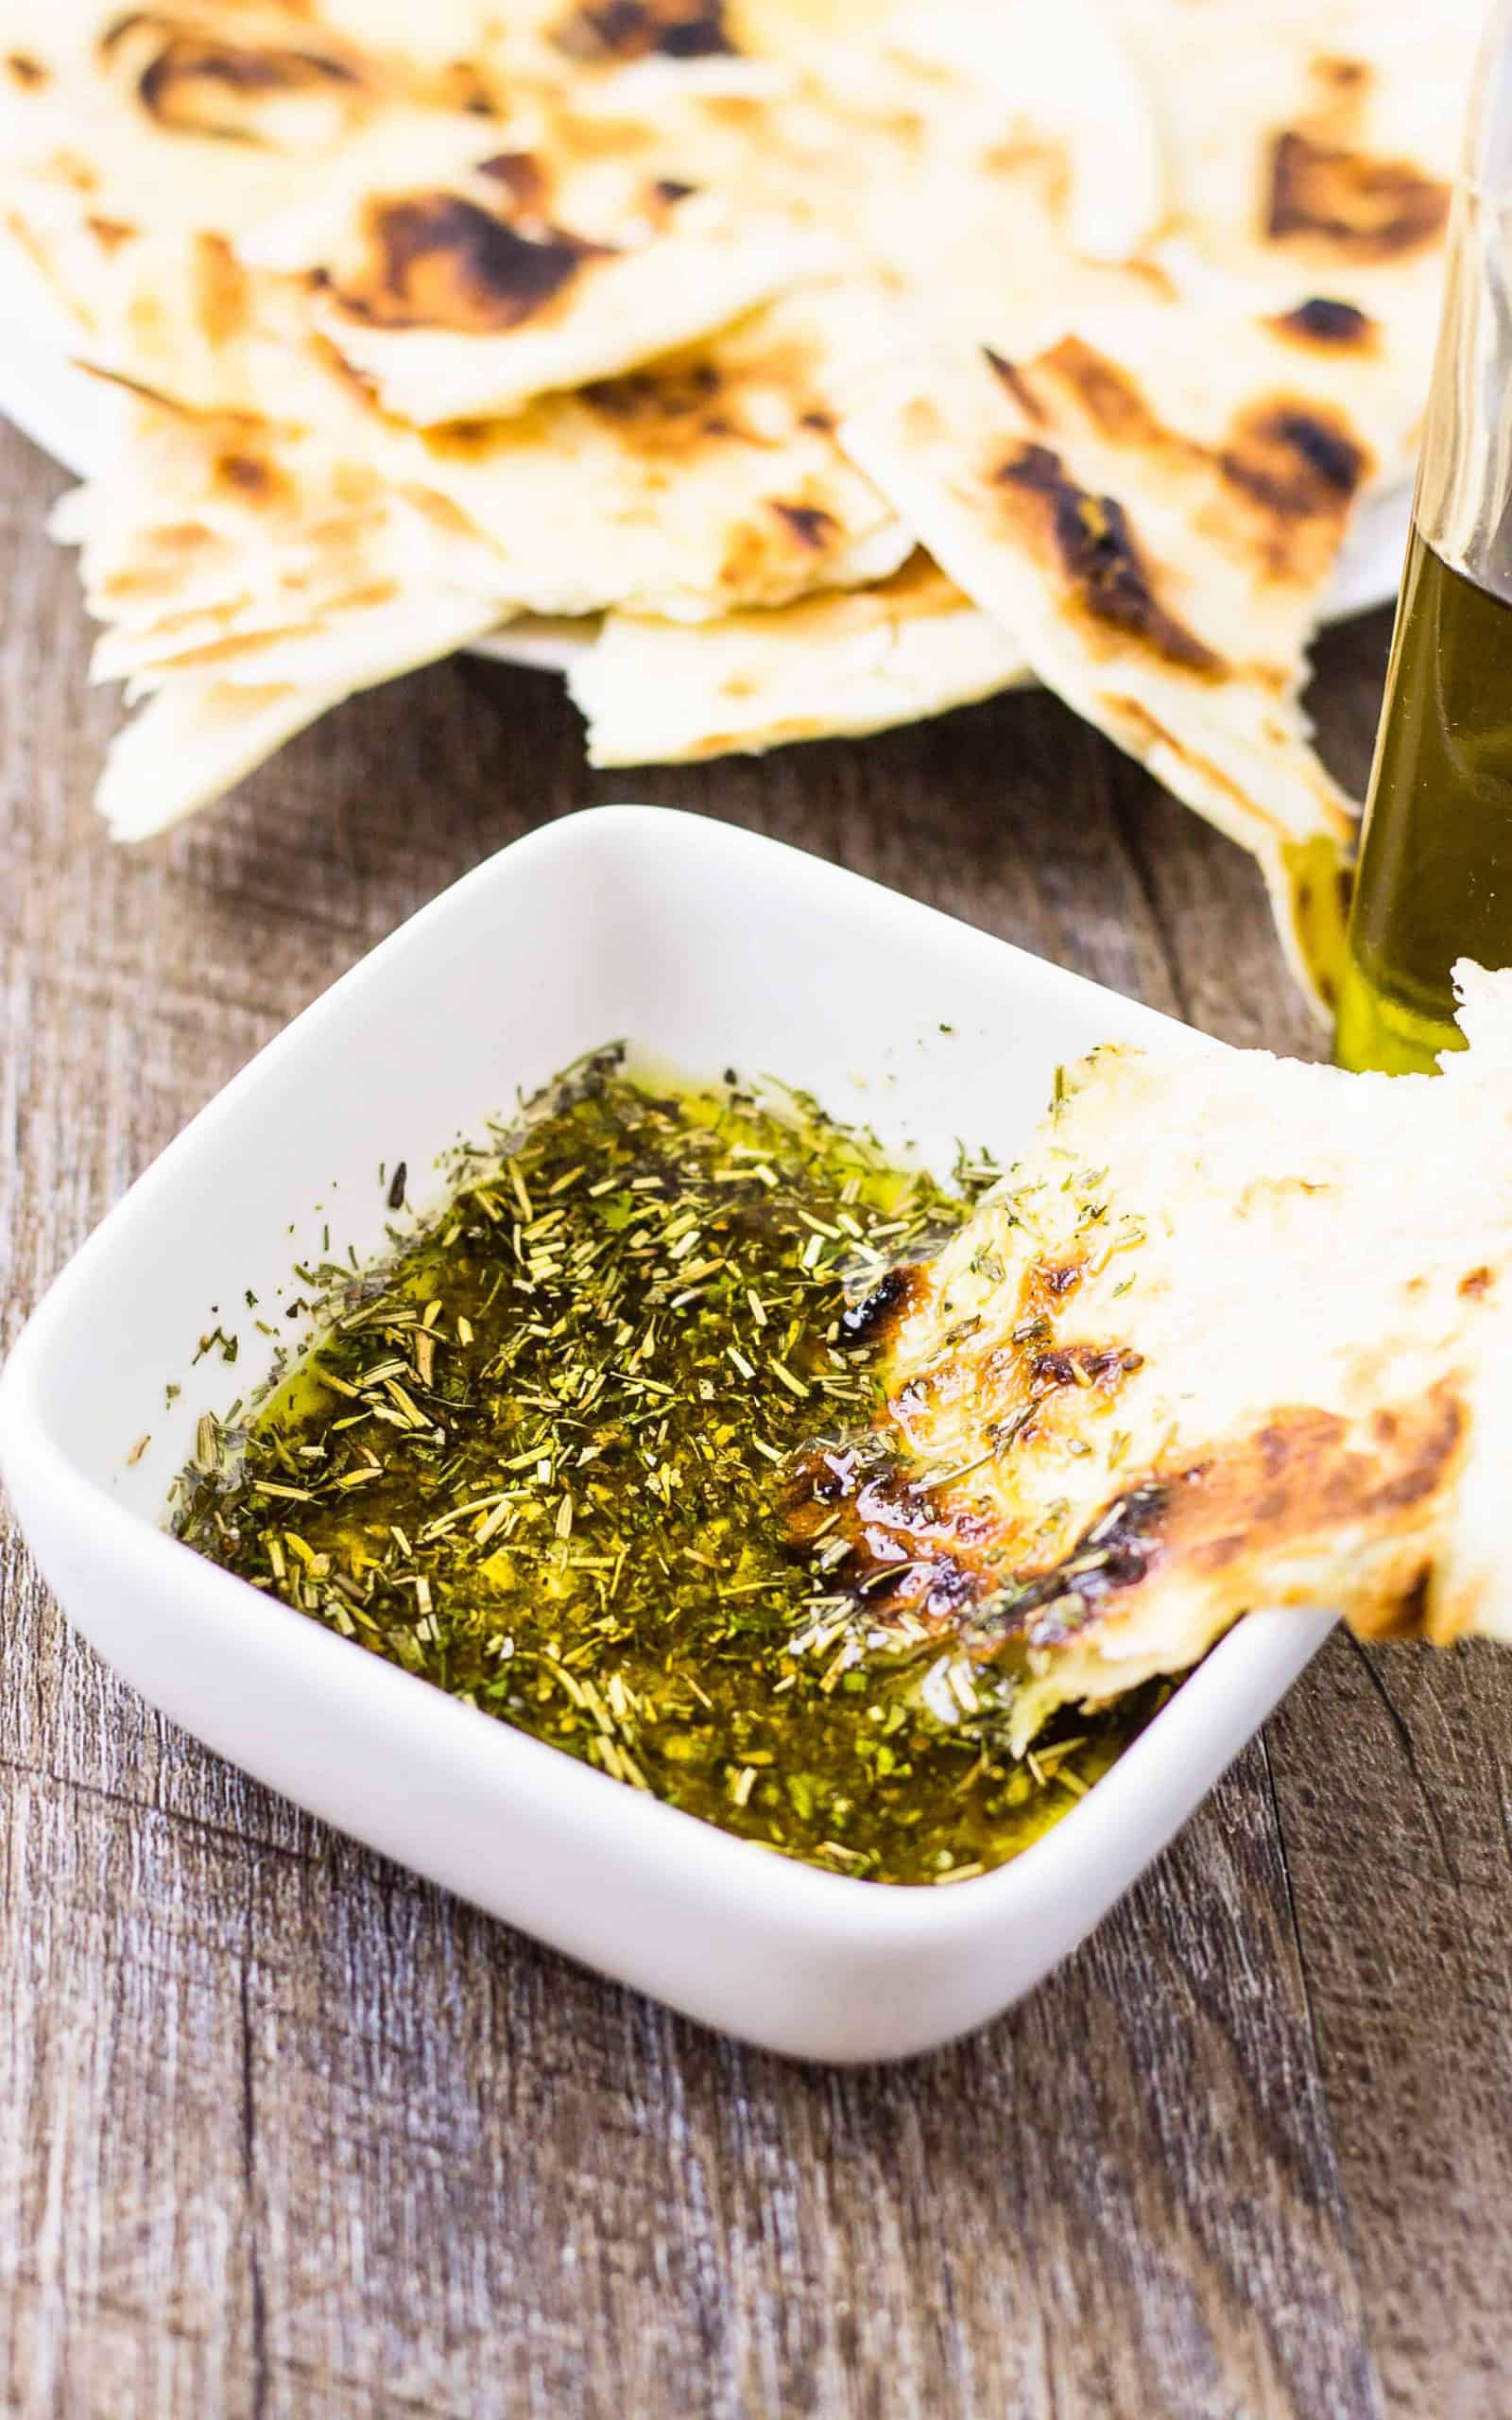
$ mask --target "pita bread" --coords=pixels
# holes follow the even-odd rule
[[[216,354],[240,329],[249,283],[230,251],[236,232],[267,216],[286,197],[290,176],[343,141],[406,85],[401,62],[360,50],[297,7],[199,5],[129,10],[93,1],[62,9],[9,0],[0,77],[0,221],[36,265],[94,362],[198,402],[239,401],[217,373]]]
[[[842,424],[840,440],[960,587],[1004,626],[1039,677],[1260,860],[1276,903],[1282,937],[1301,979],[1326,995],[1339,937],[1339,881],[1353,823],[1351,806],[1316,760],[1299,699],[1309,639],[1353,508],[1396,424],[1367,378],[1350,382],[1273,325],[1199,310],[1157,276],[1105,279],[1071,310],[1079,326],[1032,360],[986,352],[922,358]]]
[[[213,660],[232,678],[232,642],[252,648],[358,594],[437,580],[488,600],[496,620],[521,612],[574,616],[613,605],[692,618],[889,576],[912,544],[899,520],[836,448],[825,396],[825,346],[807,304],[794,297],[718,339],[627,379],[546,401],[513,420],[421,434],[387,421],[358,389],[323,372],[333,391],[314,397],[315,427],[140,399],[131,441],[111,472],[59,509],[54,531],[80,546],[89,610],[110,625],[95,656],[100,678]],[[305,403],[293,353],[285,360],[290,404]]]
[[[774,606],[820,589],[859,585],[888,577],[906,560],[913,543],[898,515],[837,447],[833,429],[843,391],[833,372],[837,331],[851,319],[847,292],[825,285],[765,307],[711,341],[653,362],[636,373],[542,400],[521,416],[391,440],[387,475],[452,552],[450,570],[532,612],[570,616],[614,606],[673,619],[702,619],[746,606]],[[851,357],[869,359],[870,316],[864,299],[847,339]]]
[[[95,804],[114,838],[133,842],[155,836],[223,793],[337,701],[340,694],[276,685],[261,689],[219,684],[208,676],[177,682],[162,689],[112,738],[95,793]]]
[[[676,8],[580,10],[598,29],[583,59],[597,63],[612,31],[636,60],[612,73],[578,72],[553,121],[567,147],[644,154],[649,126],[676,154],[680,175],[739,200],[746,214],[771,213],[846,245],[852,262],[897,277],[938,324],[973,330],[1015,297],[1015,316],[1055,284],[1054,262],[1080,251],[1117,260],[1151,235],[1165,215],[1164,173],[1153,117],[1127,59],[1088,0],[939,0],[887,9],[852,4],[824,29],[821,10],[759,4],[698,12],[696,26]],[[691,55],[642,49],[655,25],[662,38],[720,44]]]
[[[1137,78],[1090,0],[919,0],[886,11],[851,9],[852,30],[819,43],[805,40],[786,9],[732,10],[730,20],[761,58],[734,62],[746,78],[716,94],[661,62],[653,87],[650,62],[572,95],[585,129],[634,140],[634,110],[664,113],[688,175],[843,241],[853,263],[893,278],[936,327],[976,334],[1010,314],[1016,324],[1056,287],[1059,265],[1080,254],[1117,261],[1151,237],[1165,217],[1165,175],[1153,117]]]
[[[1012,643],[920,554],[888,580],[869,588],[806,598],[778,610],[748,612],[693,626],[611,613],[594,644],[569,672],[568,688],[587,719],[590,763],[601,767],[704,759],[733,752],[757,752],[796,741],[875,732],[984,699],[1028,677]]]
[[[198,405],[255,408],[260,401],[219,358],[269,268],[319,279],[307,316],[336,336],[389,404],[415,421],[516,407],[535,390],[611,373],[717,326],[833,256],[833,246],[789,227],[789,210],[761,214],[692,183],[668,156],[674,87],[644,97],[585,130],[552,89],[535,105],[514,68],[523,28],[481,9],[444,8],[429,34],[403,14],[249,3],[231,15],[214,0],[129,12],[94,4],[55,26],[32,0],[17,0],[18,47],[0,75],[0,215],[84,334],[94,361]],[[701,130],[699,178],[747,157],[750,133],[707,121]],[[548,42],[558,70],[582,80],[584,62]],[[524,101],[507,116],[505,85]]]
[[[868,258],[902,274],[939,323],[977,334],[1036,304],[1055,279],[1057,255],[1119,262],[1140,249],[1160,226],[1166,208],[1165,170],[1148,95],[1096,6],[1080,0],[917,0],[887,16],[869,42],[835,42],[816,72],[843,139],[828,146],[858,245]],[[847,172],[857,160],[875,162],[863,177]]]
[[[1171,196],[1174,241],[1163,257],[1225,274],[1248,292],[1252,309],[1285,313],[1309,298],[1349,306],[1353,321],[1319,320],[1319,341],[1373,351],[1380,373],[1405,388],[1415,406],[1399,464],[1408,463],[1438,321],[1442,240],[1485,11],[1480,0],[1440,0],[1433,8],[1385,8],[1376,0],[1267,0],[1263,9],[1243,0],[1101,0],[1110,26],[1138,67],[1158,114]]]
[[[454,652],[490,626],[475,600],[439,590],[412,595],[380,608],[360,609],[310,634],[311,645],[287,642],[265,657],[263,682],[223,679],[214,668],[168,676],[112,740],[95,794],[95,804],[115,838],[134,841],[156,836],[231,787],[299,732],[346,697]]]
[[[427,547],[425,531],[369,461],[329,453],[322,441],[246,414],[204,413],[138,397],[119,459],[104,477],[62,498],[51,524],[55,535],[79,545],[87,608],[108,626],[95,649],[94,675],[148,684],[165,670],[216,670],[221,680],[268,683],[265,651],[295,643],[317,662],[335,645],[344,658],[347,640],[334,637],[337,628],[360,627],[363,649],[390,616],[411,630],[409,599],[449,585]],[[474,589],[465,589],[468,623],[490,614]],[[310,677],[320,686],[342,674],[330,666]]]
[[[851,1551],[844,1584],[864,1591],[869,1619],[963,1657],[1021,1751],[1059,1703],[1100,1703],[1157,1674],[1184,1671],[1243,1614],[1288,1604],[1337,1608],[1362,1636],[1512,1636],[1504,1543],[1505,1476],[1512,1398],[1512,976],[1461,969],[1469,1054],[1449,1056],[1442,1079],[1368,1077],[1194,1046],[1164,1058],[1110,1046],[1063,1075],[1060,1099],[1010,1171],[933,1264],[916,1271],[886,1365],[887,1409],[876,1431],[819,1459],[825,1514],[841,1503]]]
[[[776,215],[759,216],[689,182],[675,143],[664,149],[633,129],[622,158],[601,134],[575,159],[547,122],[528,119],[500,127],[466,114],[397,110],[383,116],[303,183],[297,202],[236,241],[245,264],[317,279],[312,318],[392,413],[420,426],[507,414],[542,392],[611,377],[720,327],[782,289],[836,265],[835,248]]]
[[[1383,0],[919,0],[887,9],[873,0],[178,0],[129,11],[111,0],[9,0],[0,67],[0,235],[26,251],[76,332],[78,356],[187,415],[176,438],[130,433],[117,468],[60,520],[81,541],[104,676],[272,689],[345,683],[424,626],[609,613],[616,617],[584,675],[601,753],[702,752],[822,727],[823,701],[785,627],[832,631],[830,717],[851,729],[947,704],[1025,659],[1262,860],[1293,960],[1326,984],[1350,812],[1312,755],[1297,699],[1308,636],[1353,489],[1400,466],[1415,427],[1471,0],[1446,0],[1444,41]],[[1035,536],[1072,497],[1112,502],[1159,580],[1160,631],[1129,621],[1125,563],[1089,531],[1081,593]],[[1011,539],[974,450],[986,432],[1055,455],[1065,490],[1028,498]],[[833,593],[889,583],[919,542],[963,593],[950,662],[937,620],[890,590],[851,613]],[[1019,396],[978,373],[983,343],[1040,396],[1055,443],[1022,426]],[[230,493],[216,465],[240,454],[272,475]],[[1079,345],[1112,373],[1100,387],[1061,374]],[[1086,580],[1118,592],[1123,621],[1087,611]],[[940,424],[928,447],[900,417],[922,401]],[[1107,424],[1117,380],[1148,409]],[[1351,445],[1314,459],[1298,428]],[[815,598],[809,623],[760,621]],[[193,417],[238,420],[229,443]],[[710,625],[705,647],[662,624]]]
[[[116,832],[139,834],[201,799],[215,769],[251,763],[284,725],[298,729],[297,689],[326,701],[475,637],[524,608],[581,614],[601,605],[650,600],[667,612],[710,614],[752,596],[779,601],[828,581],[886,577],[911,544],[901,524],[835,448],[801,314],[787,302],[708,349],[608,389],[546,403],[520,420],[428,437],[387,424],[363,396],[343,389],[352,418],[337,447],[329,431],[138,399],[133,438],[107,476],[65,497],[54,515],[55,534],[80,546],[87,604],[107,626],[94,652],[95,678],[130,680],[137,693],[191,683],[194,727],[185,740],[175,706],[126,737],[108,767],[100,800]],[[963,672],[985,687],[1006,651],[999,634],[962,608],[975,651],[935,674],[961,696]],[[166,727],[191,788],[163,789],[158,730]],[[226,693],[250,687],[267,711],[235,716]],[[486,539],[464,507],[502,535]]]

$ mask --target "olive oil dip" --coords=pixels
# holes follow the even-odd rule
[[[206,1556],[365,1648],[616,1778],[771,1849],[849,1876],[913,1885],[964,1880],[1012,1857],[1071,1807],[1149,1714],[1149,1696],[1052,1727],[1022,1760],[1007,1754],[989,1689],[959,1688],[937,1635],[878,1629],[878,1574],[847,1585],[848,1546],[804,1488],[816,1450],[867,1426],[879,1405],[897,1271],[935,1251],[998,1171],[962,1162],[955,1191],[889,1164],[872,1141],[775,1085],[696,1087],[636,1076],[613,1048],[582,1062],[525,1107],[513,1130],[462,1159],[452,1201],[364,1273],[325,1270],[320,1338],[237,1431],[202,1419],[196,1457],[176,1487],[175,1530]]]

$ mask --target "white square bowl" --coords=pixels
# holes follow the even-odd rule
[[[1221,1644],[1084,1801],[1014,1863],[948,1890],[869,1884],[797,1865],[641,1794],[394,1668],[202,1560],[162,1527],[169,1481],[192,1452],[196,1421],[254,1390],[275,1350],[245,1302],[288,1343],[305,1340],[293,1264],[323,1249],[379,1251],[387,1212],[379,1167],[407,1161],[413,1201],[439,1200],[438,1155],[592,1046],[620,1036],[691,1072],[772,1072],[811,1089],[833,1110],[947,1167],[960,1138],[1007,1155],[1043,1109],[1056,1063],[1112,1037],[1163,1050],[1217,1047],[1153,1012],[822,862],[718,824],[646,807],[580,813],[510,846],[414,918],[299,1018],[200,1114],[106,1219],[37,1309],[0,1378],[0,1466],[34,1556],[70,1617],[123,1676],[209,1745],[319,1816],[577,1958],[720,2028],[788,2054],[845,2062],[914,2054],[981,2024],[1042,1978],[1111,1907],[1262,1723],[1328,1633],[1325,1614],[1253,1616]],[[195,1346],[216,1323],[240,1342],[234,1367]]]

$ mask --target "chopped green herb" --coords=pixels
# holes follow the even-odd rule
[[[637,1081],[602,1051],[532,1102],[491,1150],[465,1153],[454,1200],[375,1270],[325,1276],[325,1333],[238,1434],[206,1413],[180,1485],[179,1532],[203,1553],[387,1659],[612,1775],[766,1846],[853,1876],[929,1884],[965,1880],[1011,1857],[1064,1812],[1110,1762],[1148,1705],[1038,1742],[1032,1767],[1006,1754],[965,1660],[922,1626],[873,1652],[874,1599],[846,1592],[834,1520],[821,1513],[801,1546],[790,1511],[794,1477],[822,1440],[866,1431],[878,1406],[886,1319],[856,1318],[899,1265],[929,1256],[999,1170],[962,1155],[956,1194],[888,1165],[874,1143],[783,1090],[780,1108],[735,1084],[702,1090]],[[408,1172],[398,1164],[387,1198],[403,1206]]]

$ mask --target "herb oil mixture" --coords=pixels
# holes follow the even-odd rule
[[[804,1449],[866,1426],[880,1399],[889,1270],[934,1251],[997,1170],[962,1166],[959,1195],[887,1166],[870,1140],[834,1125],[803,1098],[675,1088],[632,1080],[610,1050],[585,1062],[527,1108],[518,1128],[469,1161],[451,1206],[365,1275],[327,1270],[329,1329],[241,1432],[201,1420],[196,1461],[180,1479],[178,1533],[215,1561],[399,1665],[615,1777],[768,1847],[849,1875],[909,1884],[962,1880],[1009,1858],[1057,1820],[1112,1760],[1148,1707],[1060,1723],[1022,1763],[1006,1755],[983,1710],[920,1686],[940,1642],[877,1651],[876,1615],[844,1588],[843,1548],[820,1529],[799,1549],[788,1507]]]

